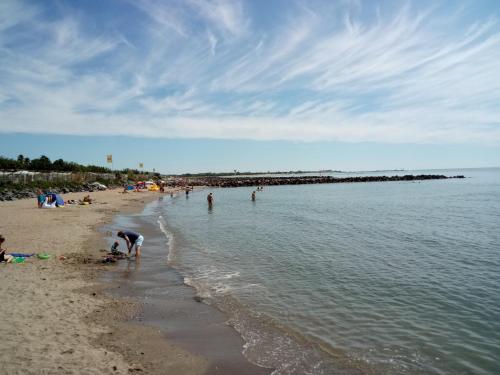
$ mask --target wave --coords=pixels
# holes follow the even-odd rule
[[[168,265],[172,265],[174,261],[175,253],[175,242],[174,235],[168,228],[165,218],[161,215],[158,218],[157,222],[159,226],[160,229],[167,239],[167,245],[168,249],[167,262]]]

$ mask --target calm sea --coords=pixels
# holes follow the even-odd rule
[[[186,284],[192,285],[206,301],[227,313],[230,322],[246,341],[244,353],[254,363],[277,368],[276,374],[331,374],[335,373],[414,374],[500,374],[500,169],[465,169],[461,170],[413,171],[407,173],[464,174],[466,179],[426,181],[280,186],[267,187],[251,202],[251,188],[216,189],[167,197],[151,210],[169,241],[169,263],[183,274]],[[208,191],[213,191],[215,202],[211,210],[207,209],[206,198]]]

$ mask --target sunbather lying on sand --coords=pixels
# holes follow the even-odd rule
[[[91,198],[90,195],[88,195],[83,198],[83,202],[89,202],[87,203],[92,204],[94,200],[94,199]]]
[[[77,202],[81,205],[88,205],[93,203],[94,201],[95,200],[91,198],[90,195],[85,196],[83,199],[82,199]]]
[[[2,245],[5,241],[5,239],[1,234],[0,237],[0,262],[5,262],[9,263],[12,261],[14,257],[8,254],[6,254],[6,249],[4,249],[3,250]]]

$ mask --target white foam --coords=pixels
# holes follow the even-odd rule
[[[239,277],[240,276],[240,272],[238,271],[237,271],[223,275],[220,276],[219,279],[230,279],[235,277]]]
[[[159,225],[160,230],[163,232],[167,239],[168,252],[167,259],[167,264],[171,264],[173,262],[175,254],[174,241],[174,236],[172,232],[171,232],[167,229],[166,220],[160,214],[157,221]]]

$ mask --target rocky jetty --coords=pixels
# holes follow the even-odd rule
[[[191,179],[189,184],[199,186],[230,187],[259,186],[282,185],[314,184],[337,183],[350,183],[373,182],[398,181],[410,181],[433,180],[456,178],[465,178],[461,175],[448,177],[443,175],[404,175],[402,176],[358,176],[344,177],[322,176],[306,176],[284,177],[213,177],[207,178]]]

